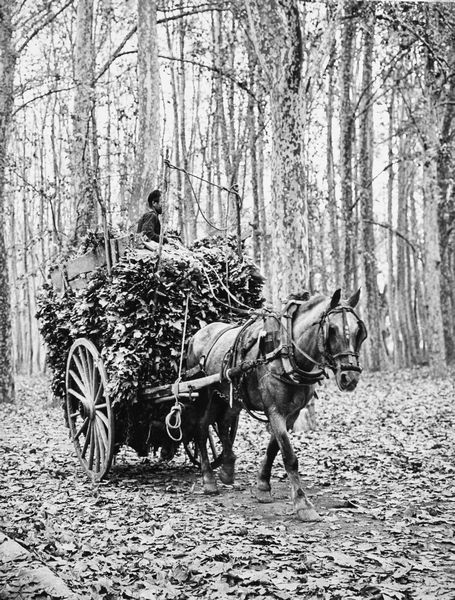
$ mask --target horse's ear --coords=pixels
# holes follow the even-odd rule
[[[334,309],[339,304],[341,297],[341,289],[337,289],[333,295],[330,304],[330,310]]]
[[[360,287],[348,300],[347,302],[349,306],[350,306],[353,308],[358,304],[360,296]]]

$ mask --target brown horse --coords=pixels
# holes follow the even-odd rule
[[[287,432],[293,425],[301,409],[305,407],[314,393],[316,384],[327,376],[327,369],[332,370],[340,390],[351,391],[356,387],[362,369],[359,365],[359,349],[367,334],[365,326],[354,310],[359,300],[360,290],[346,301],[341,301],[341,293],[338,289],[330,299],[322,295],[290,299],[281,314],[266,311],[252,317],[243,327],[222,323],[213,323],[199,330],[190,341],[187,356],[187,368],[194,372],[199,364],[202,373],[209,375],[222,372],[221,382],[200,392],[199,402],[205,407],[204,416],[200,421],[198,445],[201,457],[201,467],[204,490],[208,494],[218,492],[213,470],[210,465],[206,446],[209,423],[216,421],[223,450],[223,463],[219,472],[220,481],[233,484],[235,460],[229,429],[242,408],[263,413],[270,425],[271,437],[257,476],[256,495],[259,502],[272,502],[270,480],[272,467],[275,457],[280,449],[290,484],[294,508],[299,518],[304,521],[318,520],[319,516],[303,490],[298,471],[298,461]]]

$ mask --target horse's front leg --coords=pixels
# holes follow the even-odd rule
[[[257,478],[256,495],[257,500],[262,503],[269,503],[273,501],[271,494],[271,487],[270,482],[272,466],[279,449],[279,446],[274,434],[272,433],[266,450],[266,454],[260,466]]]
[[[284,465],[288,476],[291,489],[291,495],[294,505],[294,509],[301,521],[312,521],[321,520],[313,505],[306,496],[301,483],[298,471],[298,460],[290,441],[287,431],[286,420],[280,415],[276,413],[269,414],[270,425],[275,439],[278,445],[282,455]]]
[[[216,481],[215,476],[208,457],[207,446],[207,434],[203,435],[200,435],[198,439],[198,445],[200,453],[201,461],[201,470],[203,486],[203,490],[205,494],[217,494],[219,490]]]

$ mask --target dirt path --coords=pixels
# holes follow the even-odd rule
[[[382,599],[448,600],[455,598],[455,398],[452,380],[435,383],[416,371],[365,378],[356,393],[341,395],[329,383],[320,394],[318,405],[319,428],[309,435],[297,434],[292,437],[300,459],[300,471],[324,520],[317,524],[302,524],[292,514],[282,462],[278,460],[273,477],[274,504],[257,505],[251,491],[257,465],[267,440],[263,426],[244,415],[236,443],[238,475],[235,487],[222,487],[220,496],[204,497],[197,472],[180,456],[168,464],[153,460],[144,462],[127,450],[122,450],[109,480],[95,487],[84,478],[74,456],[60,410],[49,405],[42,381],[21,381],[19,400],[15,407],[0,406],[1,491],[0,528],[7,537],[0,538],[0,548],[10,548],[9,539],[18,542],[29,554],[4,552],[0,573],[0,599],[65,597],[99,599],[261,598]],[[354,503],[358,508],[330,508],[344,499]]]

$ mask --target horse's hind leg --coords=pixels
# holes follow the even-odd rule
[[[321,520],[314,507],[307,497],[303,489],[298,472],[298,459],[292,447],[287,431],[285,419],[277,413],[269,414],[270,424],[283,458],[283,462],[288,476],[291,488],[291,493],[295,511],[301,521],[310,521]]]
[[[197,430],[197,443],[200,454],[203,489],[205,494],[218,494],[218,489],[215,477],[208,455],[207,447],[208,431],[210,419],[212,400],[207,392],[207,403],[205,404],[206,408],[200,419]]]
[[[233,451],[232,443],[230,434],[232,425],[237,416],[232,414],[232,411],[228,409],[218,422],[218,431],[223,451],[223,462],[218,474],[221,482],[227,485],[234,483],[236,454]]]
[[[277,441],[274,435],[272,434],[269,441],[264,459],[261,463],[257,478],[256,495],[257,500],[262,503],[269,503],[273,501],[271,494],[271,487],[270,482],[272,466],[279,449]]]

